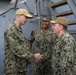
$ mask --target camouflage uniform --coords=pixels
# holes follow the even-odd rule
[[[53,71],[53,75],[76,75],[75,73],[76,71],[76,43],[73,37],[67,32],[66,32],[63,34],[62,35],[60,38],[56,39],[56,40],[53,51],[52,56],[52,65]]]
[[[53,45],[55,36],[51,30],[50,28],[49,31],[46,33],[43,32],[41,28],[40,29],[36,29],[34,32],[33,30],[28,40],[29,41],[29,45],[32,45],[33,41],[34,43],[34,48],[33,53],[40,53],[42,55],[43,59],[42,61],[37,63],[33,61],[32,64],[32,75],[52,75],[51,64],[51,55],[52,51],[51,53]]]
[[[5,47],[5,54],[4,69],[4,75],[25,75],[26,70],[28,63],[28,59],[29,61],[32,57],[33,59],[33,54],[32,54],[28,51],[26,49],[26,43],[27,41],[22,32],[21,28],[16,26],[14,23],[13,25],[12,25],[6,30],[4,34],[4,38],[5,44],[4,43]]]

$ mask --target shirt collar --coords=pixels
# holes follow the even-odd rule
[[[20,31],[22,31],[21,27],[17,26],[14,22],[15,27]]]

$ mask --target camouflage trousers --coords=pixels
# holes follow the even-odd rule
[[[52,73],[51,62],[49,65],[49,62],[47,66],[46,62],[42,62],[36,63],[37,62],[32,62],[32,71],[31,75],[52,75]]]

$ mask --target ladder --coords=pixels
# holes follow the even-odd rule
[[[50,5],[49,6],[49,1],[47,0],[45,0],[47,4],[50,11],[51,11],[51,15],[52,19],[55,19],[60,16],[67,17],[71,15],[73,15],[75,18],[74,20],[70,21],[69,20],[69,25],[76,25],[76,4],[76,0],[62,0],[54,3],[53,0],[50,1]],[[70,10],[63,11],[61,12],[57,12],[56,9],[62,7],[66,5],[68,5],[68,6]],[[72,31],[69,33],[76,34],[76,31]],[[65,8],[64,7],[64,9],[65,9]]]

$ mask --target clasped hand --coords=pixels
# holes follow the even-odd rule
[[[42,55],[41,57],[40,53],[38,53],[34,54],[35,63],[36,62],[40,62],[42,59]]]

